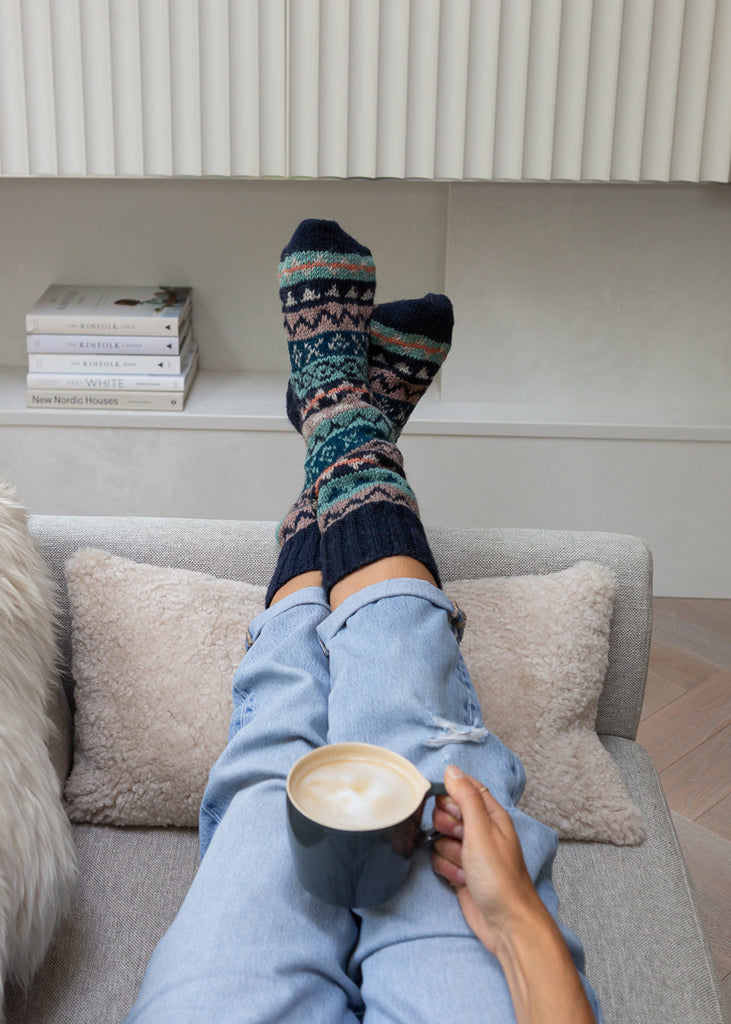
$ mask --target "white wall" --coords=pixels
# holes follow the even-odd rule
[[[565,405],[593,404],[603,409],[708,410],[731,415],[731,333],[730,328],[731,188],[506,185],[495,187],[461,184],[451,187],[447,276],[450,292],[459,314],[457,343],[444,372],[445,395],[455,398]]]
[[[106,180],[33,179],[0,181],[0,367],[25,364],[23,313],[50,282],[190,283],[195,286],[195,323],[204,368],[216,370],[286,370],[276,291],[276,258],[302,216],[334,217],[375,252],[380,301],[445,289],[456,303],[455,345],[442,377],[445,400],[521,404],[535,417],[561,421],[562,409],[586,405],[629,425],[648,416],[691,426],[700,418],[720,428],[731,426],[731,298],[728,277],[731,253],[731,190],[726,186],[610,186],[463,184],[354,181]],[[631,428],[624,439],[555,436],[472,435],[444,436],[415,423],[404,437],[407,464],[427,522],[614,530],[644,535],[655,549],[657,593],[731,598],[731,548],[727,540],[731,502],[731,432],[721,429],[721,440],[633,438]],[[279,518],[299,485],[300,440],[280,431],[72,428],[3,421],[0,409],[0,472],[18,483],[21,499],[35,511],[260,518]]]
[[[336,218],[357,238],[366,238],[378,262],[380,301],[444,288],[447,186],[431,183],[412,185],[401,182],[294,182],[210,180],[35,180],[0,180],[0,307],[4,312],[0,332],[0,363],[22,365],[26,360],[23,313],[49,283],[158,283],[191,284],[195,289],[195,329],[200,340],[202,367],[217,370],[285,370],[288,365],[281,329],[276,270],[279,254],[302,217]]]

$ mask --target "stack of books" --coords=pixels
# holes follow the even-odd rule
[[[192,330],[192,290],[188,287],[120,287],[52,285],[26,314],[28,364],[26,405],[32,408],[181,411],[198,367],[198,349]]]

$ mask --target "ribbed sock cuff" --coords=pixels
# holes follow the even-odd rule
[[[293,534],[282,547],[270,582],[266,592],[265,605],[268,608],[277,590],[291,579],[303,573],[321,569],[321,542],[319,528],[317,522],[312,523]]]
[[[406,507],[389,502],[378,502],[364,505],[330,524],[322,534],[322,560],[323,586],[328,596],[333,586],[347,575],[382,558],[398,555],[410,556],[421,562],[431,573],[441,587],[437,566],[426,537],[424,527],[416,514]]]

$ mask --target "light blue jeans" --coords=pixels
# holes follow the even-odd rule
[[[457,644],[458,623],[453,604],[444,593],[423,580],[403,579],[377,584],[354,595],[331,614],[323,590],[301,590],[264,611],[251,625],[246,653],[233,682],[234,707],[228,745],[212,770],[200,813],[202,864],[178,915],[154,953],[127,1024],[227,1024],[340,1023],[364,1020],[370,1024],[427,1024],[455,1020],[463,1024],[515,1021],[502,968],[469,931],[452,889],[432,872],[427,850],[417,851],[407,882],[390,902],[375,908],[351,910],[331,907],[310,896],[294,877],[286,832],[285,781],[290,767],[302,755],[325,742],[362,741],[389,747],[410,759],[428,779],[439,781],[450,762],[480,779],[509,810],[519,834],[527,866],[545,904],[555,917],[558,902],[549,874],[558,843],[554,832],[515,808],[525,781],[520,760],[484,727],[475,694]],[[578,969],[583,972],[583,951],[577,936],[561,928]],[[583,978],[597,1018],[602,1020],[593,991]]]

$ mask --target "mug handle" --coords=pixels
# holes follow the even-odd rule
[[[420,836],[419,845],[430,847],[443,835],[437,829],[421,829]],[[447,787],[442,783],[432,782],[424,800],[434,797],[447,795]]]

